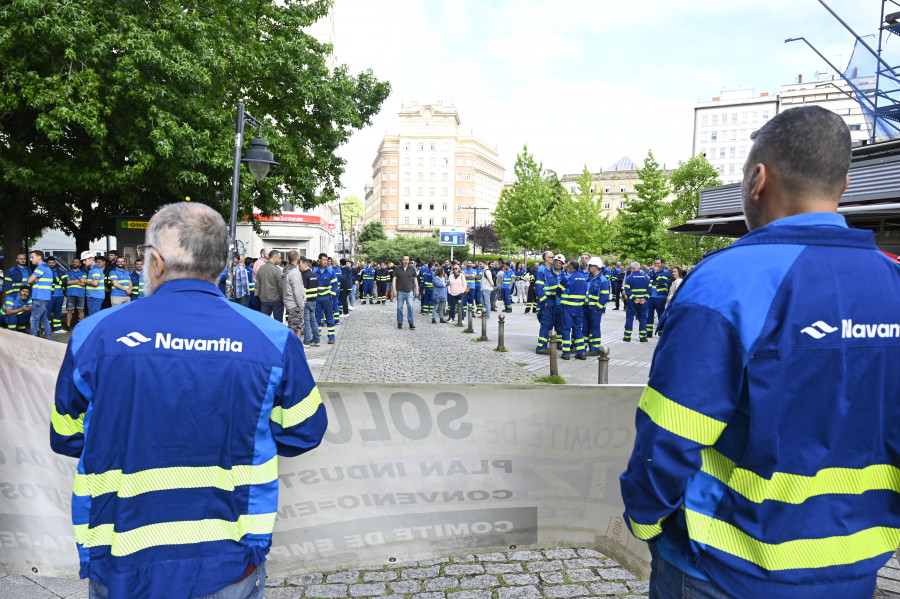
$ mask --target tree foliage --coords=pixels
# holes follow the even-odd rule
[[[553,240],[556,223],[553,207],[560,202],[559,192],[554,190],[553,181],[562,188],[554,174],[544,170],[542,164],[537,162],[529,152],[526,144],[522,153],[518,154],[514,168],[516,180],[512,187],[503,191],[494,214],[494,225],[500,236],[515,246],[536,249],[544,248]]]
[[[371,241],[378,240],[387,240],[387,236],[384,231],[382,223],[376,220],[373,220],[364,226],[359,236],[358,241],[361,244]]]
[[[566,256],[589,252],[594,255],[600,255],[609,247],[611,240],[611,229],[607,218],[602,215],[603,197],[602,191],[595,200],[592,190],[593,178],[586,164],[583,171],[577,182],[577,191],[574,195],[566,194],[559,211],[558,227],[562,234],[555,239],[555,247]]]
[[[650,151],[644,161],[644,166],[636,171],[642,182],[635,185],[637,198],[625,196],[625,207],[617,214],[615,249],[621,254],[646,264],[659,255],[667,259],[666,248],[665,220],[669,214],[670,208],[666,200],[671,193],[667,178]]]
[[[492,223],[489,223],[470,228],[467,233],[468,239],[484,252],[498,252],[500,248],[500,239],[494,226]]]
[[[361,223],[365,212],[364,203],[357,195],[351,195],[341,199],[343,226],[346,231],[351,230],[351,222],[354,227]]]
[[[441,246],[438,239],[434,236],[424,237],[412,237],[404,235],[399,235],[391,239],[373,239],[362,243],[361,248],[368,258],[377,262],[393,261],[397,265],[404,254],[408,254],[410,258],[420,264],[429,260],[436,260],[441,261],[450,258],[451,250],[450,246]],[[461,260],[467,259],[470,254],[468,247],[453,247],[453,253],[454,259]]]
[[[332,0],[281,1],[213,0],[99,1],[21,0],[0,5],[0,139],[0,211],[23,226],[4,226],[4,245],[11,249],[21,244],[21,234],[34,216],[75,236],[77,249],[85,249],[90,241],[113,232],[113,214],[152,214],[160,205],[188,197],[214,206],[227,217],[230,199],[236,103],[244,99],[248,111],[266,124],[262,132],[280,164],[261,183],[242,175],[239,214],[278,214],[283,200],[307,208],[335,199],[345,161],[334,152],[354,131],[367,125],[389,93],[389,84],[377,80],[370,70],[353,76],[344,65],[331,70],[327,62],[332,49],[302,31],[326,15]],[[248,125],[245,140],[257,133]]]
[[[698,217],[699,211],[700,192],[703,188],[721,185],[717,170],[707,160],[705,156],[701,155],[690,158],[687,162],[679,161],[678,167],[673,171],[670,181],[676,198],[670,203],[670,227],[675,227]],[[667,237],[668,255],[680,265],[692,265],[698,263],[705,254],[730,244],[734,240],[716,236],[704,236],[677,234],[672,234]]]

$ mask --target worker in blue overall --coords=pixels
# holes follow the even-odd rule
[[[603,274],[603,261],[598,257],[593,257],[589,260],[588,269],[590,277],[587,282],[587,295],[584,309],[585,321],[584,325],[586,341],[588,348],[586,357],[600,356],[599,348],[602,342],[601,327],[601,320],[610,296],[610,279]]]
[[[557,304],[558,300],[557,293],[563,257],[558,254],[555,258],[551,251],[545,251],[544,256],[544,263],[538,269],[535,282],[535,291],[537,303],[537,312],[540,323],[539,336],[536,350],[537,354],[549,355],[550,351],[548,347],[550,330],[556,326]]]
[[[326,253],[320,253],[318,259],[318,266],[312,270],[317,277],[316,318],[327,326],[328,344],[334,344],[335,340],[335,322],[333,310],[333,282],[335,279],[332,269],[328,267],[328,258]]]
[[[65,299],[64,294],[64,283],[66,271],[60,266],[55,256],[49,256],[47,259],[47,264],[53,275],[53,288],[51,293],[50,314],[51,329],[54,334],[63,333],[62,322],[62,310]]]
[[[639,342],[647,342],[646,333],[647,303],[650,297],[651,280],[641,271],[639,262],[632,262],[631,267],[632,272],[625,280],[622,292],[626,307],[626,320],[623,341],[630,342],[632,335],[632,330],[634,318],[638,319]]]
[[[504,263],[499,282],[502,294],[504,305],[504,312],[512,313],[512,292],[515,285],[516,277],[515,272],[508,263]]]
[[[373,263],[370,262],[362,271],[363,290],[362,304],[374,304],[375,302],[374,292],[375,270],[373,267]]]
[[[670,284],[672,279],[671,274],[665,267],[661,258],[656,258],[653,267],[648,271],[647,276],[651,280],[650,297],[647,306],[647,322],[646,329],[648,338],[653,337],[654,327],[654,312],[660,321],[664,312]]]
[[[562,330],[563,360],[570,360],[573,349],[577,359],[584,360],[586,350],[583,332],[584,324],[584,310],[587,291],[587,274],[579,268],[579,263],[573,260],[568,263],[567,270],[560,296],[560,303],[563,321]]]

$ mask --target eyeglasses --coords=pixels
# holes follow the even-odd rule
[[[160,259],[165,263],[165,258],[161,254],[153,245],[147,244],[143,244],[138,246],[137,246],[136,250],[140,256],[145,256],[148,250],[155,250]]]

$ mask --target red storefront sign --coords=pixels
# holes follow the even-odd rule
[[[315,224],[325,226],[330,229],[334,229],[334,225],[325,223],[321,217],[304,214],[284,214],[272,216],[264,216],[256,212],[254,216],[261,222],[292,223]],[[244,220],[250,220],[248,218]]]

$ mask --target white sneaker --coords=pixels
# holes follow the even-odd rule
[[[354,310],[354,306],[348,306],[348,308],[350,311]]]

